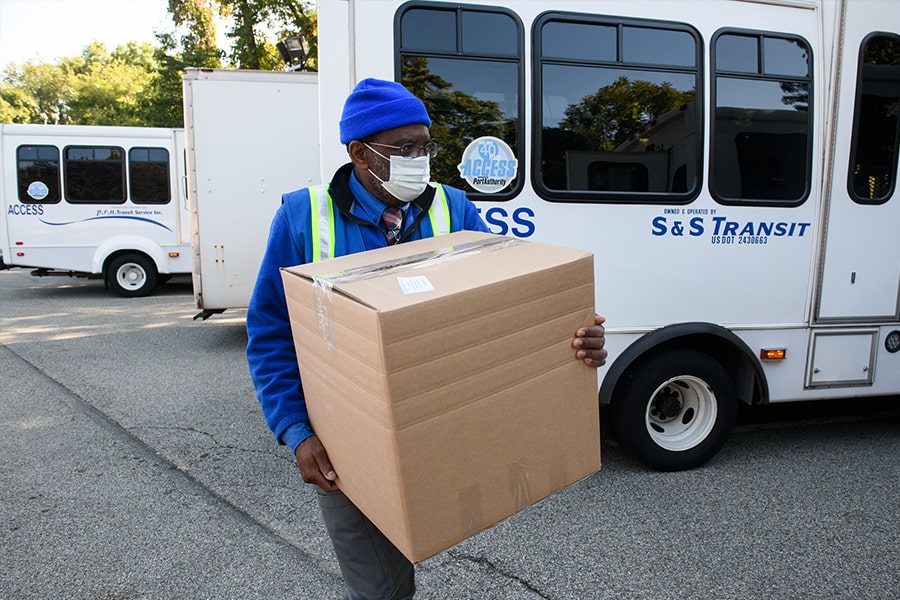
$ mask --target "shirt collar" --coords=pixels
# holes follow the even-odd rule
[[[356,214],[359,218],[364,218],[376,224],[380,222],[382,213],[386,205],[367,190],[355,176],[355,172],[351,172],[349,183],[350,189],[362,214]],[[400,206],[404,213],[408,215],[409,203],[405,203]]]

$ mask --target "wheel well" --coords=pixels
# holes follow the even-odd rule
[[[632,344],[616,358],[603,380],[599,395],[600,403],[604,405],[612,404],[619,382],[632,365],[656,353],[674,348],[681,349],[692,349],[706,353],[721,362],[732,378],[739,400],[747,404],[766,404],[769,398],[768,387],[761,365],[747,345],[731,331],[720,326],[708,323],[685,323],[664,327],[647,334]]]
[[[110,253],[104,260],[101,271],[105,278],[110,262],[123,255],[138,255],[146,259],[158,270],[158,266],[152,256],[148,255],[147,253],[140,250],[128,249],[123,249]]]

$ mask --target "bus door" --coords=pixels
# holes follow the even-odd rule
[[[897,321],[900,316],[900,240],[896,227],[900,220],[900,198],[897,191],[898,138],[900,117],[900,34],[900,6],[892,0],[876,0],[868,2],[846,2],[845,34],[843,56],[839,56],[841,74],[834,143],[833,177],[830,182],[830,205],[825,226],[825,247],[816,317],[819,323],[846,323],[880,321]]]

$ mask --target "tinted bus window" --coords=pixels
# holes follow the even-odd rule
[[[803,39],[742,32],[719,33],[713,40],[714,63],[714,111],[711,152],[710,187],[712,195],[722,204],[795,205],[803,202],[809,191],[811,172],[811,51]]]
[[[523,44],[521,25],[513,15],[501,9],[438,4],[406,5],[397,15],[398,71],[399,81],[426,104],[433,123],[430,131],[433,139],[441,145],[441,151],[431,162],[432,179],[466,190],[474,198],[497,200],[508,199],[521,185],[520,177],[512,181],[506,190],[488,195],[478,193],[462,178],[457,168],[464,150],[472,140],[484,136],[493,136],[504,140],[518,157],[522,151],[521,101],[522,81],[521,49]]]
[[[848,186],[850,196],[858,203],[880,204],[886,201],[894,192],[898,160],[897,148],[900,141],[900,119],[898,114],[900,105],[900,37],[889,34],[876,34],[864,40],[860,54],[851,156]]]
[[[537,124],[537,157],[534,164],[535,188],[548,200],[599,202],[687,202],[699,191],[702,131],[702,115],[698,94],[700,87],[700,37],[689,26],[656,22],[610,20],[593,16],[548,12],[535,23],[535,84],[534,107]]]
[[[170,201],[169,170],[169,152],[163,148],[131,148],[129,152],[129,188],[131,201],[136,204],[165,204]]]
[[[24,203],[59,203],[60,196],[59,149],[54,146],[19,146],[17,150],[17,178],[18,200]]]
[[[71,203],[99,203],[112,204],[125,202],[125,171],[124,150],[118,147],[96,146],[68,146],[64,151],[65,199]]]

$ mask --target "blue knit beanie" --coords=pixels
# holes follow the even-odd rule
[[[340,123],[340,143],[346,144],[354,140],[360,140],[379,132],[411,124],[423,124],[430,127],[431,123],[424,103],[397,82],[368,78],[359,82],[345,102]]]

